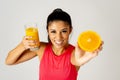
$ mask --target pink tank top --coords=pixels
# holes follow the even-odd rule
[[[65,52],[59,56],[55,55],[53,51],[50,42],[46,47],[41,61],[40,64],[39,79],[40,80],[77,80],[77,71],[74,65],[72,65],[70,61],[71,57],[71,54],[74,48],[72,45],[70,45],[67,47]]]

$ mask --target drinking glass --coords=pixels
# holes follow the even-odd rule
[[[25,25],[25,30],[26,36],[30,36],[32,37],[27,40],[32,40],[40,42],[39,41],[39,37],[38,28],[36,23],[30,23]],[[40,43],[38,43],[30,46],[33,46],[35,48],[30,48],[31,51],[38,50],[40,45]]]

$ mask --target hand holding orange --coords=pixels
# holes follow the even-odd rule
[[[99,48],[99,47],[101,43],[102,42],[100,37],[95,31],[89,30],[87,31],[85,31],[80,34],[78,38],[78,44],[79,46],[82,50],[91,52]]]

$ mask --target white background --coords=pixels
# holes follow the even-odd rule
[[[9,51],[16,47],[21,41],[25,33],[24,30],[24,25],[29,22],[34,22],[38,23],[39,29],[39,34],[41,41],[47,41],[46,22],[47,16],[56,8],[61,8],[70,14],[72,19],[73,26],[73,30],[72,34],[70,38],[70,43],[74,45],[75,43],[76,45],[78,35],[83,31],[86,30],[90,29],[94,30],[100,34],[104,42],[104,48],[102,52],[95,58],[88,63],[82,66],[78,73],[78,80],[120,80],[120,50],[120,0],[0,0],[0,80],[38,80],[39,72],[39,61],[37,57],[27,62],[12,66],[5,65],[5,59]]]

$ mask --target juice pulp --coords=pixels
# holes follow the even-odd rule
[[[97,47],[99,47],[101,43],[101,39],[99,35],[95,32],[90,30],[86,31],[85,31],[80,34],[78,38],[78,44],[82,50],[83,48],[84,51],[88,51],[91,52],[97,49],[99,48]]]
[[[30,28],[26,28],[26,36],[30,36],[32,37],[28,40],[35,40],[39,41],[38,28],[32,27],[28,27]],[[35,44],[38,45],[40,44]]]

